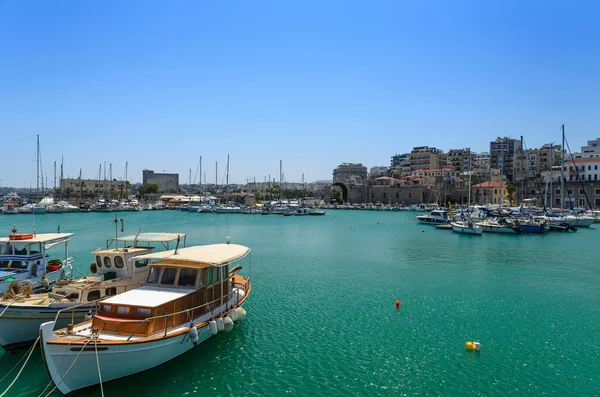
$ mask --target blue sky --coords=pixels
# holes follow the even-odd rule
[[[2,186],[35,187],[35,140],[40,135],[43,169],[52,187],[53,162],[64,155],[66,176],[96,177],[100,163],[112,163],[113,177],[122,178],[128,161],[128,180],[140,182],[143,168],[180,173],[180,181],[186,182],[190,167],[195,174],[199,156],[203,156],[203,170],[211,183],[215,178],[215,162],[219,162],[219,184],[223,179],[227,154],[231,155],[230,182],[243,182],[248,178],[277,177],[281,159],[286,181],[330,179],[333,167],[342,162],[361,162],[369,167],[388,164],[390,156],[423,144],[445,149],[467,147],[484,152],[496,136],[524,136],[528,148],[560,139],[560,126],[564,123],[571,148],[578,150],[586,141],[600,136],[600,23],[600,3],[593,1],[550,2],[546,1],[229,1],[0,1],[0,136],[3,142],[0,163]]]

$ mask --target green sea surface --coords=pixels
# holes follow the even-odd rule
[[[174,211],[119,212],[125,224],[125,234],[134,234],[140,227],[143,232],[187,232],[187,246],[223,242],[226,236],[252,249],[252,292],[246,304],[247,320],[236,324],[231,333],[221,333],[176,359],[149,371],[104,384],[104,396],[421,396],[600,396],[600,231],[586,228],[570,234],[465,236],[416,223],[414,212],[330,211],[324,216],[291,217],[251,215],[190,213]],[[103,247],[115,231],[113,213],[42,214],[34,217],[37,232],[75,232],[69,244],[76,274],[88,273],[94,248]],[[50,381],[38,348],[8,396],[38,396]],[[7,235],[15,223],[20,233],[32,232],[34,221],[32,215],[0,215],[0,232]],[[22,358],[26,351],[4,352],[0,348],[0,378]],[[482,347],[479,353],[465,350],[465,341],[479,341]],[[78,396],[100,396],[98,386],[74,394]],[[17,372],[0,383],[0,395]],[[395,300],[401,300],[400,310],[395,309]]]

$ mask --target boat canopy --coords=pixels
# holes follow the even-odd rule
[[[141,242],[148,243],[158,242],[162,243],[166,250],[168,247],[168,243],[176,240],[180,237],[183,241],[183,245],[185,246],[186,238],[186,233],[172,233],[150,232],[147,233],[140,233],[133,235],[124,236],[116,238],[112,238],[107,240],[107,249],[116,241],[117,248],[119,242],[128,243],[134,243],[132,247],[137,247],[137,243]]]
[[[20,240],[12,240],[7,237],[0,237],[0,243],[4,243],[8,242],[12,244],[15,243],[45,243],[47,248],[56,244],[67,241],[74,233],[45,233],[43,234],[36,234],[31,238]]]
[[[243,258],[250,252],[250,248],[241,245],[221,243],[223,244],[216,244],[183,248],[177,250],[173,250],[142,255],[131,258],[130,260],[151,259],[168,261],[171,260],[183,261],[207,264],[214,266],[221,266],[226,264]]]

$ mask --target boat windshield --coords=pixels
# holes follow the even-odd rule
[[[147,282],[147,284],[157,284],[158,282],[161,269],[160,267],[152,267],[149,274]]]

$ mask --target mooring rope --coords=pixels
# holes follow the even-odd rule
[[[25,361],[25,362],[19,371],[16,377],[2,394],[0,394],[0,397],[2,397],[6,395],[11,387],[15,384],[22,372],[30,358],[35,348],[35,347],[40,339],[40,337],[38,337],[30,350],[26,360]]]

